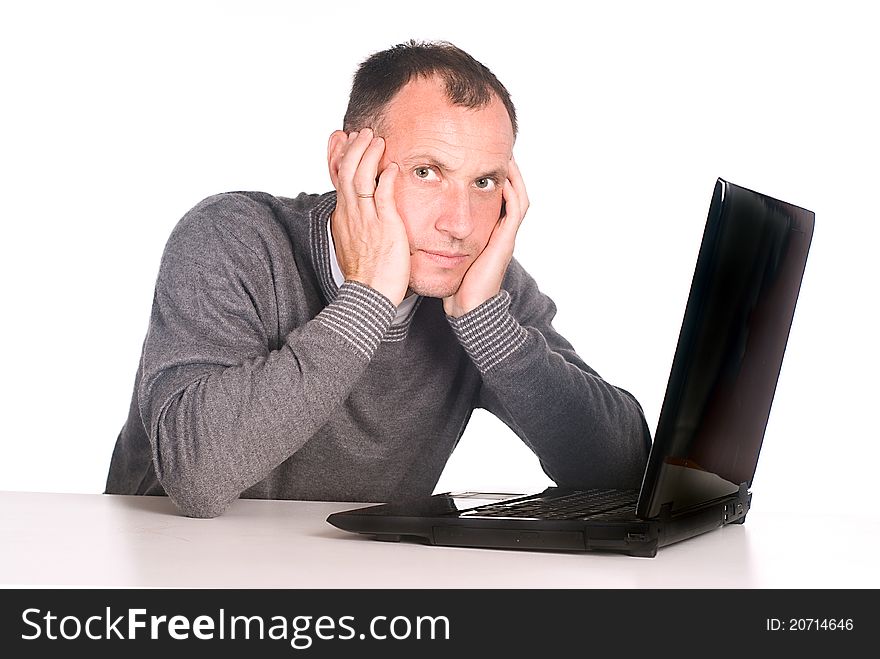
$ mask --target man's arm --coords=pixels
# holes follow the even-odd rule
[[[640,406],[630,394],[607,383],[580,358],[569,343],[551,327],[556,308],[551,299],[540,293],[532,277],[512,258],[516,235],[529,206],[529,199],[520,169],[512,157],[503,192],[506,210],[496,226],[485,249],[468,270],[457,293],[443,301],[452,328],[482,375],[481,405],[506,422],[538,456],[546,473],[560,486],[603,487],[639,487],[650,444],[650,435]]]
[[[650,434],[640,406],[630,394],[607,383],[579,357],[573,348],[551,325],[557,309],[552,301],[539,291],[534,281],[516,261],[512,260],[505,275],[503,291],[462,317],[449,319],[454,331],[481,373],[483,382],[479,404],[503,420],[537,455],[545,472],[560,486],[639,488],[650,445]]]
[[[227,195],[196,207],[175,230],[165,249],[157,282],[150,324],[143,351],[142,376],[138,397],[141,416],[150,439],[156,475],[169,496],[186,516],[210,517],[220,514],[241,492],[261,480],[298,449],[329,419],[364,371],[392,319],[395,307],[383,295],[357,282],[345,282],[335,300],[310,321],[281,338],[283,344],[272,351],[265,321],[277,315],[269,257],[257,232],[240,230],[254,224],[254,214],[269,213],[264,207],[241,195]]]
[[[334,237],[346,278],[335,300],[310,321],[291,332],[280,348],[270,351],[263,318],[273,315],[260,305],[275,304],[272,266],[262,237],[235,229],[253,222],[253,213],[267,212],[243,197],[221,209],[202,207],[176,229],[163,256],[144,354],[138,399],[141,416],[150,439],[156,473],[165,490],[185,515],[205,517],[218,515],[244,490],[260,481],[310,439],[345,400],[381,342],[408,284],[409,256],[406,233],[393,201],[396,166],[377,172],[384,142],[369,131],[347,135],[338,130],[331,139],[331,176],[338,195],[333,217]]]

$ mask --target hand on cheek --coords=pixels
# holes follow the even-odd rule
[[[379,174],[379,164],[385,149],[384,139],[374,136],[370,128],[344,136],[336,134],[331,145],[331,174],[337,190],[337,205],[331,220],[331,228],[341,269],[347,280],[354,280],[374,288],[396,305],[402,301],[409,283],[410,259],[408,238],[395,201],[395,183],[399,174],[399,167],[391,162]]]

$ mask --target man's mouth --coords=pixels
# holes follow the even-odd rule
[[[469,255],[455,252],[420,250],[429,260],[430,260],[440,266],[446,268],[453,268],[461,264],[468,258]]]

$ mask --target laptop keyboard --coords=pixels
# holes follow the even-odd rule
[[[624,516],[633,517],[638,497],[638,490],[593,489],[562,494],[541,495],[512,502],[503,502],[481,506],[461,512],[460,517],[491,517],[566,520],[611,518]]]

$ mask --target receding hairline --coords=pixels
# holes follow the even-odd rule
[[[369,118],[369,124],[351,130],[359,130],[363,128],[370,128],[378,135],[384,134],[389,128],[387,121],[387,112],[392,103],[412,84],[420,79],[428,82],[435,80],[443,84],[444,90],[444,96],[451,106],[476,111],[485,109],[490,106],[493,102],[497,102],[502,108],[510,126],[514,141],[516,140],[517,132],[503,99],[491,88],[487,89],[487,96],[486,100],[477,104],[461,103],[456,102],[450,92],[450,81],[447,76],[444,76],[442,71],[433,72],[413,72],[406,81],[385,104],[383,104],[373,116]]]

